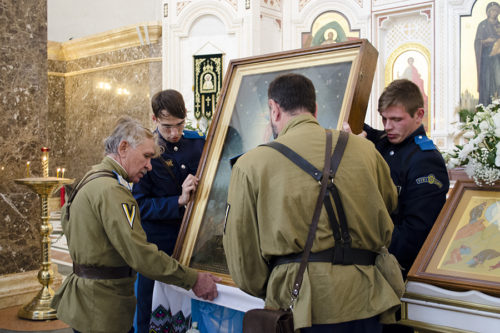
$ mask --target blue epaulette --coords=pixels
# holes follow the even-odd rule
[[[123,186],[129,190],[132,191],[132,189],[133,183],[130,183],[127,181],[115,171],[114,170],[112,171],[116,176],[117,180],[119,184]]]
[[[418,135],[414,137],[414,139],[415,143],[419,146],[422,151],[435,150],[437,149],[432,140],[427,137],[424,135]]]
[[[183,133],[184,138],[189,139],[205,139],[205,135],[200,131],[184,130]]]

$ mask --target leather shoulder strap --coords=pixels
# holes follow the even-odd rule
[[[327,188],[327,183],[333,180],[345,150],[349,136],[348,132],[340,131],[338,140],[333,153],[330,158],[330,153],[332,145],[332,132],[326,129],[326,139],[324,165],[323,172],[321,172],[305,159],[291,149],[284,145],[274,141],[263,145],[273,148],[277,150],[315,179],[320,181],[321,187],[317,202],[315,208],[307,239],[298,271],[296,276],[291,295],[290,309],[292,309],[295,301],[299,293],[303,279],[303,277],[315,236],[316,231],[323,202]]]
[[[307,173],[312,176],[315,180],[320,181],[323,173],[306,160],[304,158],[288,147],[278,142],[274,141],[272,142],[260,145],[261,146],[265,146],[273,148],[281,153],[290,160]],[[348,139],[349,134],[344,131],[340,131],[338,140],[331,158],[331,167],[329,171],[330,178],[334,178],[335,174],[337,170],[344,152]]]
[[[267,146],[273,148],[281,153],[302,169],[316,180],[319,181],[321,180],[322,174],[320,170],[319,170],[301,156],[287,146],[275,141],[268,143],[260,146]]]
[[[107,177],[116,178],[116,176],[112,171],[106,170],[97,170],[87,174],[77,185],[73,190],[71,193],[66,205],[66,216],[68,220],[70,216],[70,207],[76,195],[81,188],[89,182],[93,180],[94,179],[101,177]]]
[[[349,134],[348,133],[344,131],[340,131],[338,140],[331,158],[330,178],[334,178],[339,165],[345,150],[349,136]]]
[[[292,291],[290,308],[292,308],[295,300],[298,296],[302,282],[303,277],[315,236],[324,196],[325,198],[327,187],[327,183],[332,181],[332,178],[324,176],[321,180],[321,189],[317,201],[307,240],[298,272],[297,273]],[[331,131],[326,130],[327,138],[325,149],[325,162],[323,170],[323,175],[329,174],[334,176],[344,152],[348,137],[348,132],[341,131],[331,159],[329,156],[332,144],[332,136]],[[335,165],[330,164],[335,162]]]

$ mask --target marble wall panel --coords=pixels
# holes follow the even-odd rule
[[[63,74],[65,70],[65,62],[49,60],[48,65],[49,69],[48,84],[48,139],[50,143],[50,174],[55,175],[58,167],[64,167],[66,159],[65,148],[66,136],[65,138],[66,128],[65,89],[65,78]]]
[[[141,121],[145,126],[152,127],[150,100],[152,93],[161,89],[161,61],[155,61],[132,64],[126,63],[121,66],[86,72],[76,75],[69,75],[65,79],[66,129],[66,144],[65,148],[67,176],[80,179],[90,167],[100,161],[104,155],[103,141],[110,133],[117,119],[123,115],[129,115]]]
[[[2,214],[1,218],[0,237],[2,241],[0,253],[0,274],[16,273],[39,269],[41,264],[41,237],[40,232],[41,218],[40,220],[41,210],[38,196],[33,192],[0,194],[0,210]]]
[[[67,62],[65,61],[53,60],[49,59],[48,62],[48,72],[51,73],[57,73],[61,74],[66,72],[67,64]]]
[[[149,83],[150,81],[149,90],[150,98],[156,93],[162,89],[162,67],[161,62],[152,62],[148,64],[149,74]],[[148,109],[150,113],[150,117],[148,119],[150,127],[153,131],[153,123],[151,118],[152,114],[152,110],[150,100],[148,104]]]
[[[40,170],[40,147],[48,144],[47,127],[48,118],[47,93],[47,0],[2,0],[0,6],[0,175],[0,275],[25,271],[38,268],[40,263],[40,248],[39,227],[41,223],[37,196],[27,188],[14,183],[14,179],[25,177],[26,161],[32,161],[31,170]]]

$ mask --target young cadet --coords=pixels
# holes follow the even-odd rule
[[[373,142],[390,167],[392,179],[398,190],[398,209],[391,215],[394,225],[394,229],[389,250],[398,260],[403,269],[403,274],[405,278],[432,227],[444,204],[449,187],[449,180],[446,166],[444,160],[434,144],[427,136],[422,121],[424,114],[424,102],[419,87],[411,81],[404,79],[394,81],[386,87],[378,102],[378,110],[381,116],[385,131],[376,130],[365,124],[364,129],[367,138]],[[413,332],[412,328],[400,325],[384,325],[383,333],[398,332],[396,333]]]
[[[378,110],[381,116],[385,131],[376,130],[365,124],[364,129],[367,134],[367,138],[373,142],[391,169],[391,177],[398,190],[398,209],[391,215],[395,226],[389,251],[394,254],[403,268],[403,275],[406,276],[432,227],[444,204],[449,187],[449,180],[446,166],[443,158],[431,139],[427,137],[422,121],[424,115],[423,100],[422,95],[417,85],[406,79],[394,80],[384,91],[378,100]]]
[[[152,168],[133,188],[133,194],[138,203],[141,216],[141,221],[149,242],[156,244],[159,249],[171,255],[174,248],[185,209],[185,205],[189,202],[191,193],[197,189],[198,179],[195,175],[205,142],[204,136],[195,131],[184,130],[186,118],[186,107],[182,96],[178,91],[170,89],[158,92],[152,98],[153,121],[156,125],[157,142],[161,148],[162,152],[158,157],[151,160]],[[154,285],[154,281],[139,273],[137,283],[137,332],[149,332],[149,325],[151,317],[152,297]]]

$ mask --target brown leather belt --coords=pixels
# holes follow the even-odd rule
[[[128,266],[113,267],[99,266],[92,266],[73,263],[73,272],[78,276],[83,278],[92,279],[118,279],[130,277],[134,276],[136,273],[133,269]]]

